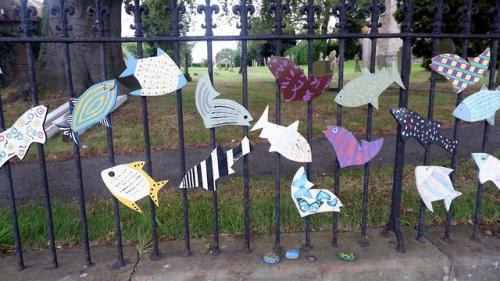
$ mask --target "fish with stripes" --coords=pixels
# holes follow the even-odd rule
[[[417,166],[415,170],[416,183],[419,194],[423,202],[430,211],[433,212],[432,201],[444,200],[446,210],[449,211],[450,206],[453,199],[461,195],[462,193],[455,191],[449,175],[454,170],[449,168],[438,166]]]
[[[56,124],[63,133],[64,135],[68,136],[78,145],[80,145],[79,133],[89,128],[98,123],[104,124],[107,128],[111,126],[109,120],[108,115],[113,109],[117,101],[118,89],[116,80],[108,80],[93,85],[89,88],[77,99],[72,99],[69,101],[73,104],[72,112],[68,113],[65,124]]]
[[[232,168],[235,162],[243,156],[248,154],[253,150],[253,146],[250,143],[247,137],[244,137],[239,145],[231,149],[224,152],[222,147],[220,146],[213,150],[207,159],[202,161],[188,171],[186,173],[182,181],[179,186],[179,188],[190,188],[201,187],[207,190],[212,191],[216,190],[216,180],[228,175],[234,174],[235,172]]]
[[[425,119],[415,112],[412,111],[405,108],[391,108],[391,113],[400,126],[401,128],[400,135],[404,142],[411,137],[416,138],[424,147],[434,142],[451,154],[456,150],[458,144],[458,140],[450,139],[442,135],[441,129],[441,125],[439,122]]]
[[[500,86],[495,89],[497,90],[489,90],[484,84],[481,89],[481,90],[469,96],[462,101],[455,109],[452,114],[457,118],[469,122],[473,122],[485,120],[491,125],[494,126],[495,122],[495,117],[496,113],[500,108]]]
[[[473,58],[468,58],[468,61],[455,54],[443,54],[433,57],[431,60],[430,68],[436,72],[444,76],[447,80],[451,82],[456,93],[458,94],[467,88],[467,86],[475,84],[483,78],[487,69],[488,69],[490,60],[490,49],[488,48],[478,56]]]
[[[252,117],[246,108],[234,101],[227,99],[216,99],[216,97],[220,95],[214,88],[207,73],[198,81],[195,93],[195,100],[197,109],[202,118],[206,128],[211,128],[228,125],[245,126],[250,126],[250,122],[253,120]]]
[[[331,144],[334,149],[341,168],[351,166],[362,165],[368,162],[378,154],[383,144],[383,137],[374,141],[369,141],[361,140],[361,145],[351,132],[343,128],[335,126],[327,126],[327,130],[323,131],[324,134]]]

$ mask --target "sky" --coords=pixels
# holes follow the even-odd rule
[[[219,14],[214,16],[217,26],[213,31],[215,35],[236,35],[240,32],[234,23],[229,23],[223,17],[219,16],[222,12],[222,10]],[[201,28],[201,25],[204,21],[204,14],[197,14],[192,18],[189,30],[188,35],[204,35],[205,30]],[[193,62],[201,62],[202,60],[207,58],[206,43],[207,42],[204,41],[195,43],[192,52]],[[134,37],[133,30],[129,27],[133,22],[133,17],[125,13],[124,9],[122,9],[122,36],[130,37]],[[237,49],[237,41],[213,41],[213,58],[221,50],[225,48]],[[205,1],[196,0],[197,4],[201,4]],[[220,5],[219,1],[213,1],[214,4]]]

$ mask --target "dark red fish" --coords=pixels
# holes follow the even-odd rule
[[[296,101],[298,100],[309,101],[319,96],[328,89],[332,78],[332,73],[324,76],[318,76],[310,75],[308,79],[302,70],[291,60],[281,57],[274,56],[270,58],[269,57],[267,65],[274,77],[277,79],[286,102]]]

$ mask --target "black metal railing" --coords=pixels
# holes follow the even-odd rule
[[[180,43],[205,41],[207,45],[207,63],[210,80],[214,83],[212,41],[241,41],[241,57],[242,105],[248,109],[248,41],[259,40],[275,41],[277,55],[282,55],[282,40],[298,39],[307,41],[307,53],[308,71],[312,73],[314,40],[337,39],[339,48],[338,75],[338,92],[344,87],[344,71],[346,40],[351,39],[369,38],[371,42],[369,71],[375,73],[376,63],[377,40],[383,38],[399,38],[403,39],[401,77],[405,87],[399,90],[399,107],[407,107],[409,99],[412,39],[427,38],[432,40],[432,52],[437,55],[440,39],[453,38],[461,40],[463,58],[467,55],[467,47],[470,39],[481,39],[490,41],[491,55],[489,78],[489,88],[494,89],[500,33],[500,0],[496,0],[491,9],[494,19],[492,29],[479,34],[471,34],[471,17],[477,11],[472,0],[465,0],[463,6],[457,11],[450,11],[443,0],[437,0],[429,11],[434,13],[433,33],[413,33],[413,15],[419,8],[410,0],[403,1],[399,6],[402,16],[401,33],[379,33],[380,17],[386,10],[382,0],[372,0],[367,7],[357,7],[345,0],[340,0],[330,12],[339,19],[334,33],[316,34],[318,16],[323,8],[311,0],[306,0],[300,10],[304,17],[305,34],[284,34],[284,16],[290,12],[290,6],[280,0],[273,1],[267,9],[274,19],[273,34],[249,34],[249,19],[256,10],[250,1],[242,0],[231,9],[239,19],[240,35],[214,35],[213,15],[219,13],[219,7],[208,0],[197,8],[197,12],[204,15],[205,36],[181,36],[181,17],[186,11],[184,5],[176,0],[166,1],[164,10],[171,14],[172,33],[154,37],[144,36],[143,19],[148,13],[148,7],[138,0],[129,1],[125,6],[126,12],[134,17],[134,37],[105,37],[106,19],[109,15],[108,9],[98,0],[88,10],[88,14],[94,21],[94,37],[70,37],[72,28],[68,21],[75,11],[65,0],[61,0],[49,8],[51,15],[58,18],[57,31],[58,37],[34,37],[32,33],[32,18],[37,11],[28,5],[28,0],[21,0],[20,5],[16,10],[21,22],[21,37],[1,37],[0,43],[24,44],[26,51],[27,66],[33,107],[39,103],[34,52],[34,43],[51,43],[61,44],[63,52],[67,97],[72,98],[74,94],[70,54],[73,43],[99,42],[102,80],[111,78],[106,65],[106,45],[112,43],[135,42],[138,58],[143,57],[143,42],[173,42],[173,59],[180,66]],[[397,239],[396,251],[405,252],[405,245],[400,223],[403,176],[405,164],[405,142],[397,136],[390,215],[384,234],[393,231]],[[86,267],[92,264],[85,200],[85,193],[79,147],[74,144],[74,154],[76,181],[79,197],[81,232]],[[58,265],[44,145],[38,144],[38,161],[47,219],[47,232],[54,268]],[[16,208],[15,187],[8,161],[4,166],[10,202],[12,225],[16,250],[18,269],[24,268],[23,255]],[[280,251],[281,227],[280,187],[282,175],[280,154],[275,153],[274,216],[274,250]],[[250,169],[248,156],[243,156],[244,248],[251,250],[250,221]],[[367,231],[370,166],[368,162],[364,167],[360,246],[369,246]],[[182,90],[176,92],[180,177],[186,172]],[[151,145],[149,127],[147,97],[140,97],[141,102],[146,172],[152,174]],[[348,20],[354,10],[363,8],[369,13],[369,33],[348,33]],[[118,266],[124,264],[119,206],[117,200],[112,196],[115,225],[115,235]],[[456,34],[442,33],[443,17],[448,12],[462,13],[462,32]],[[182,194],[185,255],[190,255],[189,203],[187,189],[181,189]],[[217,193],[214,188],[212,195],[213,227],[213,244],[210,249],[212,254],[219,254],[218,202]],[[152,246],[152,258],[159,257],[157,218],[155,203],[150,199],[150,211]],[[483,187],[478,183],[472,237],[477,239],[477,230],[479,225]],[[433,119],[436,84],[436,74],[431,73],[427,119]],[[106,130],[109,166],[115,166],[112,131],[109,126]],[[275,122],[280,125],[282,108],[280,88],[276,83],[275,100]],[[417,239],[424,239],[425,207],[421,201],[418,220]],[[307,105],[307,141],[312,141],[313,101],[308,101]],[[333,213],[331,246],[338,246],[339,214]],[[373,106],[367,105],[365,140],[371,140]],[[311,232],[311,220],[308,216],[305,220],[305,239],[303,250],[312,249]],[[338,197],[341,189],[340,166],[337,160],[333,172],[334,179],[333,190]],[[453,208],[447,214],[444,235],[445,242],[450,239]],[[484,121],[484,133],[481,151],[485,152],[490,130],[489,124]],[[337,104],[336,125],[342,126],[344,108]],[[430,143],[424,146],[425,150],[423,161],[425,165],[430,163]],[[216,146],[216,130],[211,128],[209,144],[212,149]],[[457,140],[460,127],[457,118],[453,127],[453,138]],[[457,163],[457,152],[451,154],[451,167],[455,170]],[[0,129],[4,129],[3,109],[0,99]],[[244,127],[241,135],[248,136],[248,128]],[[457,105],[463,98],[463,94],[457,94]],[[307,166],[308,178],[311,171],[311,162]]]

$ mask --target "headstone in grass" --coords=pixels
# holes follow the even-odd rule
[[[357,53],[354,57],[355,68],[354,71],[357,72],[361,72],[360,59],[358,54]]]

